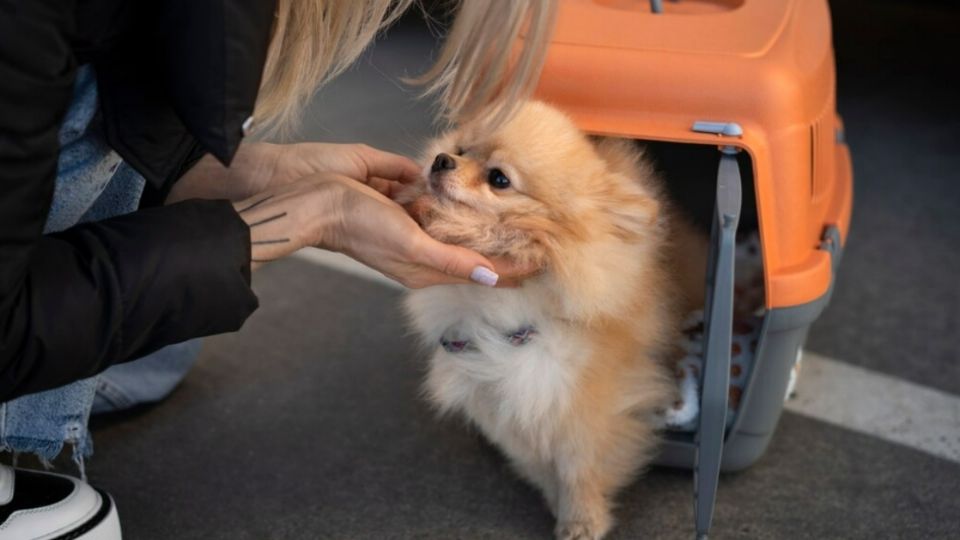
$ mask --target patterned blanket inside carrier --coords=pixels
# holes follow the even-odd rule
[[[736,253],[734,322],[731,343],[731,364],[728,409],[726,419],[728,428],[735,420],[737,411],[751,371],[759,340],[764,311],[762,260],[761,261],[759,236],[755,232],[738,239]],[[696,430],[699,417],[699,394],[703,360],[702,356],[704,323],[702,311],[696,311],[685,320],[682,344],[685,355],[677,365],[676,376],[680,391],[680,398],[662,415],[666,429],[691,432]],[[785,399],[792,393],[799,373],[801,355],[799,355],[791,373]]]

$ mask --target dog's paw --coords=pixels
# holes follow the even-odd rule
[[[599,540],[603,535],[603,531],[589,523],[582,521],[571,521],[558,523],[555,530],[555,536],[557,540]]]

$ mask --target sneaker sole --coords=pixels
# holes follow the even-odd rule
[[[121,540],[122,536],[118,514],[116,507],[110,495],[98,489],[94,488],[104,501],[99,511],[87,521],[68,533],[49,539],[52,540]]]

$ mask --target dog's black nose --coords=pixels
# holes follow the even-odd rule
[[[455,160],[449,155],[445,153],[439,153],[436,157],[431,167],[431,172],[435,172],[447,170],[452,170],[456,168]]]

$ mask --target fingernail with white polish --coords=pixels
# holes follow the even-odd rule
[[[470,278],[473,282],[492,287],[496,285],[499,278],[498,274],[487,268],[482,266],[476,266],[471,273]]]

